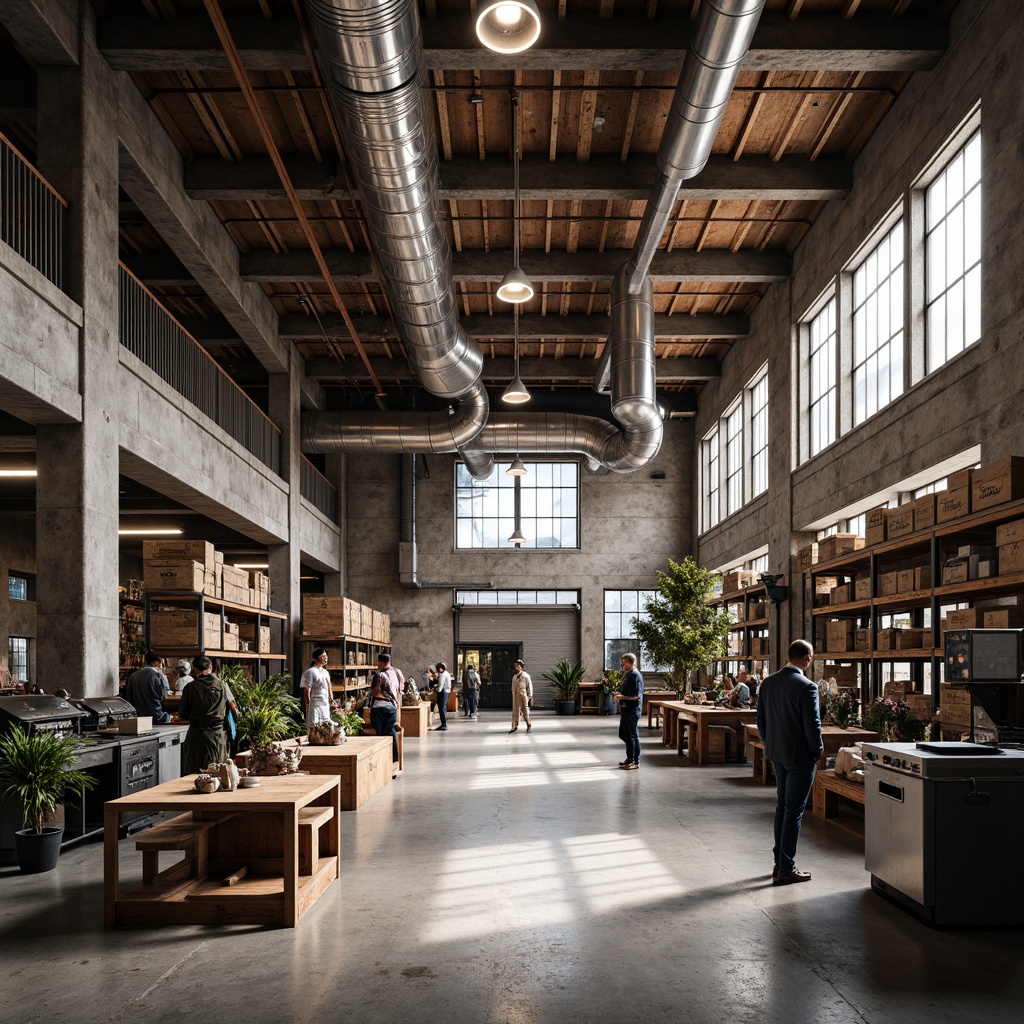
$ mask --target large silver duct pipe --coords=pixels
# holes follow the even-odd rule
[[[759,20],[765,0],[702,0],[673,101],[671,112],[658,151],[659,180],[654,185],[629,261],[630,290],[640,289],[669,220],[683,180],[696,176],[706,164],[743,60]]]
[[[421,58],[422,48],[416,0],[392,0],[370,4],[363,0],[307,0],[307,9],[315,33],[329,97],[344,142],[350,168],[396,326],[420,383],[436,396],[470,401],[476,408],[450,431],[427,416],[407,415],[401,423],[378,421],[383,441],[352,423],[345,450],[409,450],[409,441],[436,451],[438,435],[457,435],[459,447],[472,436],[472,427],[481,423],[479,407],[486,413],[487,399],[480,382],[483,354],[461,328],[452,278],[450,245],[437,213],[437,150]],[[404,436],[407,446],[397,449],[386,446],[397,435]]]

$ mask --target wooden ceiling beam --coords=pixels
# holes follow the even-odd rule
[[[692,28],[688,13],[661,12],[653,19],[626,13],[616,14],[610,22],[582,12],[545,25],[540,41],[528,51],[506,56],[481,48],[467,14],[447,12],[423,23],[425,65],[429,69],[480,71],[508,70],[677,71],[682,65]],[[943,21],[925,16],[883,17],[860,14],[856,19],[804,15],[792,22],[783,13],[768,12],[762,16],[742,69],[791,71],[812,70],[912,71],[933,69],[948,46],[948,28]],[[155,21],[147,17],[117,14],[100,20],[98,35],[100,50],[112,68],[136,72],[167,71],[225,71],[229,65],[207,18],[182,11],[171,21]],[[256,14],[231,16],[230,26],[248,72],[310,70],[298,23],[284,20],[269,22]]]
[[[774,162],[765,157],[745,157],[741,160],[715,154],[700,174],[682,184],[680,200],[830,200],[847,198],[852,186],[852,166],[843,160],[823,159],[811,163],[802,157],[790,157]],[[524,201],[571,201],[647,200],[658,172],[654,155],[634,155],[623,161],[616,156],[593,156],[586,164],[567,159],[553,163],[546,154],[526,154],[521,161],[520,190]],[[208,201],[276,200],[286,198],[269,158],[253,155],[238,164],[211,157],[197,157],[185,171],[185,189],[190,198]],[[440,164],[439,200],[446,201],[513,200],[512,174],[503,162],[483,162],[475,155],[461,156]],[[313,158],[293,156],[284,160],[300,200],[311,201],[352,199],[339,167],[316,162]]]

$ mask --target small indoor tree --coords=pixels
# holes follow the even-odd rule
[[[719,574],[701,567],[689,556],[677,563],[669,559],[668,571],[657,571],[658,596],[649,600],[646,607],[647,619],[633,619],[632,625],[642,649],[650,663],[672,666],[665,676],[666,684],[678,693],[686,691],[690,673],[727,654],[729,617],[725,610],[712,607],[710,602]]]

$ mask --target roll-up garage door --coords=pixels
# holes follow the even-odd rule
[[[550,683],[542,675],[551,669],[558,658],[565,658],[574,664],[580,659],[580,644],[577,608],[569,605],[519,605],[511,606],[489,605],[462,605],[457,635],[461,644],[522,644],[524,662],[533,682],[535,707],[554,707],[555,695]]]

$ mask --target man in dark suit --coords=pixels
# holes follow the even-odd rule
[[[789,647],[787,665],[764,679],[758,691],[757,726],[764,748],[764,757],[773,763],[777,784],[777,803],[774,822],[774,851],[773,885],[810,881],[811,873],[795,869],[795,857],[802,816],[811,792],[817,762],[823,750],[817,686],[803,674],[813,657],[813,646],[805,640],[796,640]]]

